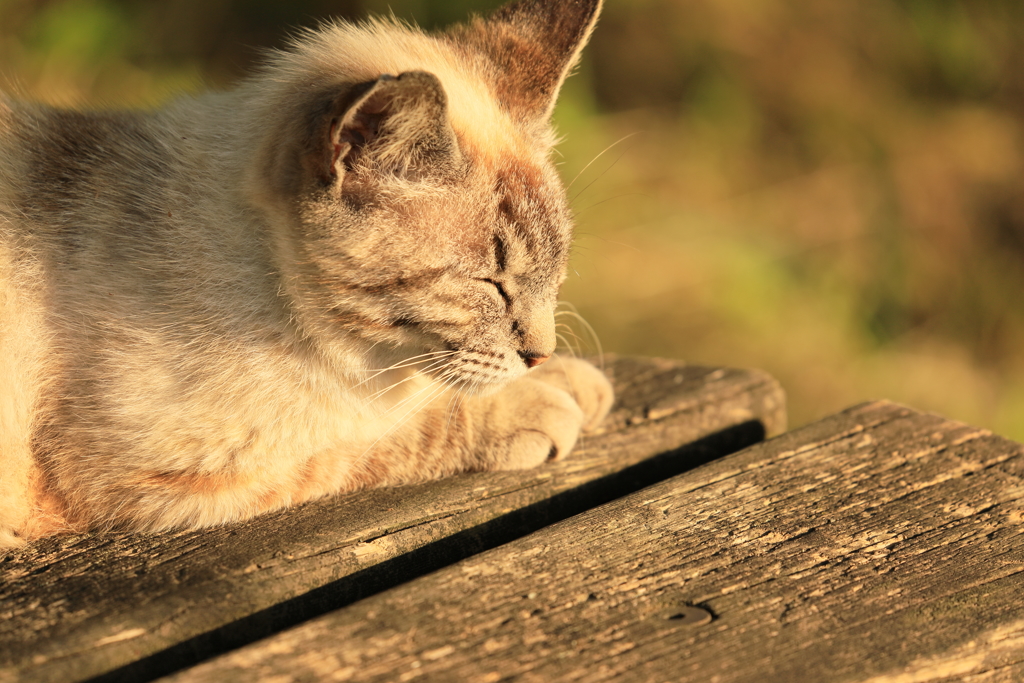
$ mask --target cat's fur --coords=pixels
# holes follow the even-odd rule
[[[305,35],[234,91],[177,102],[155,113],[65,111],[0,98],[0,546],[50,533],[103,526],[142,529],[219,524],[337,491],[429,479],[457,472],[531,467],[570,451],[581,429],[597,424],[611,406],[611,386],[595,368],[581,361],[556,359],[528,372],[555,351],[554,309],[570,246],[571,225],[562,187],[548,159],[554,140],[548,121],[556,94],[595,24],[601,0],[519,0],[484,18],[433,36],[391,21],[333,25]]]

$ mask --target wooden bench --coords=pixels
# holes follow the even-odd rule
[[[884,402],[867,404],[752,446],[784,428],[783,394],[763,373],[687,366],[664,361],[611,360],[620,400],[602,432],[587,438],[581,455],[535,471],[464,476],[426,485],[340,496],[228,528],[158,535],[101,534],[45,540],[0,561],[0,680],[81,681],[149,680],[214,681],[406,680],[883,681],[1024,680],[1024,447],[974,428]]]

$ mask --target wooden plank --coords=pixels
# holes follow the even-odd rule
[[[255,680],[294,681],[625,681],[856,681],[878,683],[1023,680],[1024,659],[1024,447],[980,430],[888,403],[861,406],[679,476],[169,678],[176,683]],[[707,624],[676,617],[685,605],[699,605],[715,616]]]
[[[0,681],[143,680],[153,678],[411,579],[742,447],[785,428],[784,397],[776,382],[762,372],[688,366],[669,361],[608,358],[607,368],[617,386],[618,402],[601,430],[583,441],[583,453],[534,471],[463,476],[429,484],[334,497],[247,523],[203,531],[150,535],[106,533],[48,539],[0,558]]]

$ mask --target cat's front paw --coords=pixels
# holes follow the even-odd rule
[[[506,470],[532,468],[547,461],[566,457],[575,445],[581,431],[594,428],[608,412],[613,400],[613,390],[607,378],[594,366],[580,359],[556,359],[512,384],[496,396],[491,414],[490,437],[487,452],[488,468]]]
[[[590,363],[580,359],[555,356],[546,364],[532,371],[528,376],[550,384],[569,394],[580,407],[584,414],[583,431],[589,431],[595,429],[609,412],[614,400],[614,391],[610,382],[600,370]]]

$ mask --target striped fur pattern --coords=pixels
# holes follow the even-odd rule
[[[303,35],[235,90],[179,101],[153,113],[66,111],[0,97],[0,545],[13,545],[51,533],[99,528],[158,529],[220,524],[335,492],[424,480],[460,472],[531,467],[570,452],[581,430],[595,426],[611,406],[612,388],[598,370],[581,361],[557,358],[531,370],[555,351],[554,308],[570,248],[571,224],[562,188],[548,159],[554,140],[548,121],[555,96],[594,26],[601,0],[519,0],[486,17],[434,35],[391,21],[330,25]]]

